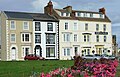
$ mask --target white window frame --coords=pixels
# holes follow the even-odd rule
[[[69,28],[69,26],[68,22],[65,22],[64,25],[64,30],[68,30]],[[66,24],[67,24],[68,25],[66,25]],[[66,27],[67,26],[67,29]]]
[[[70,56],[71,55],[70,52],[71,49],[69,48],[63,48],[63,56]],[[69,51],[68,52],[68,50],[69,50]]]
[[[99,37],[100,39],[99,35],[96,35],[96,42],[100,42],[100,40]]]
[[[10,42],[12,43],[16,43],[16,39],[16,34],[14,33],[11,33],[10,35]],[[13,41],[11,40],[13,37],[11,37],[12,34],[14,34],[15,35],[14,40],[15,38],[15,41]]]
[[[10,22],[10,30],[16,30],[16,22],[13,20],[12,19]],[[13,28],[11,27],[12,23],[11,25],[12,20],[14,23],[15,28]]]
[[[77,34],[74,34],[74,42],[77,42]]]
[[[21,33],[21,42],[24,43],[30,43],[31,41],[31,34],[29,33]],[[29,34],[29,41],[25,41],[25,34]],[[24,34],[24,42],[23,39],[22,34]]]
[[[103,31],[106,31],[106,26],[107,28],[106,24],[103,24]]]
[[[70,40],[71,34],[69,33],[64,33],[63,36],[64,42],[70,42]]]
[[[99,24],[96,24],[96,31],[99,31]]]
[[[22,55],[20,56],[25,57],[25,48],[29,48],[29,51],[28,51],[30,55],[31,51],[31,47],[29,46],[23,46],[21,47],[22,53],[21,51]]]
[[[27,30],[29,30],[29,23],[28,21],[23,21],[23,30]],[[26,29],[25,28],[25,27],[24,23],[27,22],[27,26],[28,28]]]
[[[90,41],[90,35],[86,34],[85,36],[84,34],[84,42],[91,42]],[[86,40],[87,41],[85,41],[85,40]]]
[[[104,40],[103,38],[104,42],[107,42],[107,36],[104,36]]]
[[[74,26],[74,30],[78,30],[78,25],[75,21]]]
[[[88,23],[85,23],[85,31],[88,31]]]

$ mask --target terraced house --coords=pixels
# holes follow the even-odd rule
[[[1,14],[0,19],[1,17],[1,25],[0,23],[1,29],[1,60],[7,60],[5,61],[12,60],[23,60],[25,55],[32,54],[36,54],[46,58],[47,59],[58,59],[58,25],[58,20],[57,20],[53,17],[50,16],[46,14],[36,13],[16,12],[6,11],[2,11]]]
[[[47,59],[52,59],[69,60],[73,58],[73,56],[78,55],[82,56],[83,55],[103,54],[113,55],[112,44],[112,39],[111,22],[109,18],[107,16],[104,8],[100,8],[98,12],[90,11],[73,10],[72,6],[68,6],[63,8],[64,9],[54,9],[51,1],[49,1],[47,5],[47,6],[44,7],[44,14],[38,13],[32,13],[18,12],[2,11],[0,18],[1,22],[1,41],[2,39],[1,46],[1,59],[4,60],[23,60],[24,56],[28,54],[34,54],[39,55],[46,58]]]
[[[62,9],[54,9],[51,1],[50,0],[47,6],[45,6],[44,10],[45,14],[48,14],[56,17],[59,21],[59,53],[60,60],[65,60],[73,58],[73,56],[78,55],[87,55],[92,54],[90,55],[97,54],[112,54],[112,37],[111,26],[111,22],[109,18],[107,16],[104,8],[99,9],[99,11],[98,12],[88,11],[73,10],[72,7],[73,6],[68,6]]]

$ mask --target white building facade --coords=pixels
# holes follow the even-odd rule
[[[59,59],[62,60],[68,60],[73,58],[73,56],[78,55],[82,56],[83,55],[103,54],[113,55],[112,54],[112,35],[111,26],[111,22],[108,17],[107,17],[105,13],[105,9],[103,8],[99,9],[99,12],[86,11],[82,11],[72,10],[72,7],[70,6],[68,6],[62,9],[53,9],[53,6],[51,0],[45,8],[45,13],[53,15],[57,18],[59,19]]]
[[[45,14],[39,14],[37,17],[33,15],[34,20],[33,21],[33,48],[34,52],[33,50],[34,54],[35,54],[45,58],[46,59],[58,59],[58,20],[57,20],[50,16]]]

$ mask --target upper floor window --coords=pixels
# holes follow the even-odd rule
[[[35,43],[41,43],[41,34],[39,33],[35,33]]]
[[[15,34],[11,34],[10,39],[11,37],[11,42],[15,42],[16,40]]]
[[[68,23],[66,21],[65,26],[65,30],[68,30]]]
[[[29,30],[29,22],[24,21],[23,24],[23,30]]]
[[[64,36],[64,40],[65,42],[69,42],[70,40],[70,33],[65,33]]]
[[[84,42],[90,42],[90,35],[84,35]]]
[[[77,27],[77,23],[74,23],[74,30],[75,30],[79,29]]]
[[[22,42],[30,42],[30,33],[22,33]]]
[[[105,43],[107,39],[105,35],[104,37],[104,41]]]
[[[104,24],[103,27],[103,31],[106,31],[106,24]]]
[[[15,30],[16,29],[15,22],[16,21],[11,21],[10,24],[10,28],[11,30]]]
[[[99,42],[99,35],[97,35],[96,38],[96,42]]]
[[[99,31],[99,24],[96,24],[96,31]]]
[[[88,24],[86,22],[85,26],[85,30],[88,30]]]
[[[55,44],[55,34],[46,34],[46,44]]]
[[[77,34],[74,34],[74,41],[77,41]]]
[[[47,31],[53,31],[53,23],[48,23],[47,26]]]
[[[41,31],[41,27],[40,22],[35,22],[35,31]]]

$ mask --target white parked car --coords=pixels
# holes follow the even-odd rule
[[[97,59],[98,60],[102,57],[99,55],[86,55],[81,58],[88,59]]]
[[[115,56],[109,55],[102,55],[102,58],[111,59],[115,59]]]

